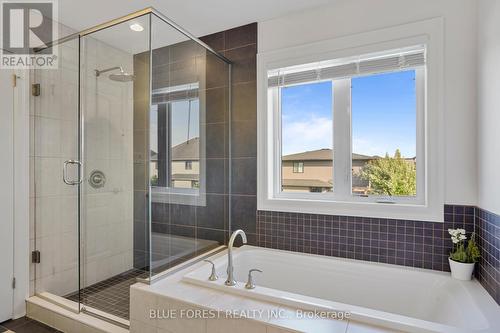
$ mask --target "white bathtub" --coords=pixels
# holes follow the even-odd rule
[[[182,279],[187,282],[297,308],[309,310],[330,310],[351,312],[353,319],[408,332],[500,332],[500,308],[480,285],[476,280],[463,282],[451,279],[448,273],[383,264],[305,254],[247,246],[243,246],[233,252],[235,275],[238,284],[235,288],[223,285],[226,276],[227,256],[217,257],[215,262],[219,280],[212,282],[208,281],[211,266],[207,264],[185,275]],[[243,288],[250,268],[262,269],[263,273],[254,273],[257,288],[250,290]]]

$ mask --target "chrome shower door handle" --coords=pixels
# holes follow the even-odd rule
[[[76,160],[66,160],[63,165],[63,180],[65,184],[70,185],[76,185],[81,184],[82,180],[82,169],[81,171],[82,164],[80,161]],[[76,165],[78,165],[78,180],[74,181],[73,180],[69,180],[67,176],[67,168],[69,164]]]

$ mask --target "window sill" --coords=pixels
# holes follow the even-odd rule
[[[314,200],[282,198],[268,198],[266,199],[258,198],[258,210],[276,211],[285,212],[332,215],[365,217],[395,219],[414,220],[436,222],[443,222],[444,214],[444,204],[435,203],[431,204],[412,204],[390,203],[358,202],[344,202],[324,200]]]
[[[151,192],[151,201],[155,203],[177,204],[195,206],[206,206],[206,194],[196,190],[187,190],[185,191],[179,190],[161,189],[163,188],[152,187]]]

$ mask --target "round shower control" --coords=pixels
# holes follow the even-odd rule
[[[94,189],[103,188],[106,182],[106,178],[105,175],[102,171],[98,170],[95,170],[91,172],[89,178],[89,183]]]

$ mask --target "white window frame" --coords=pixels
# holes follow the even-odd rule
[[[443,98],[442,94],[443,70],[443,23],[441,18],[428,20],[310,44],[258,54],[258,210],[264,210],[389,218],[443,221],[444,192],[443,161]],[[293,193],[281,191],[281,124],[280,113],[272,110],[279,110],[279,89],[268,89],[267,75],[268,71],[291,66],[403,48],[422,44],[426,46],[426,82],[418,81],[425,75],[417,75],[417,95],[425,96],[424,103],[417,97],[417,123],[423,124],[417,127],[417,198],[413,197],[385,200],[377,196],[362,198],[351,194],[351,183],[350,179],[351,169],[351,143],[338,145],[351,135],[351,127],[334,130],[334,161],[340,164],[341,172],[334,172],[335,193]],[[343,122],[350,121],[350,101],[345,101],[345,96],[351,96],[344,91],[334,97],[334,120]],[[335,80],[337,94],[343,89],[350,89],[350,79]]]
[[[165,187],[159,186],[150,186],[151,201],[155,203],[159,203],[176,204],[196,206],[206,206],[206,127],[206,93],[202,90],[198,91],[199,109],[199,122],[200,126],[199,133],[200,137],[199,160],[199,188],[175,188],[170,185]],[[191,84],[178,86],[171,88],[159,89],[157,92],[173,91],[177,91],[189,88],[198,88],[198,83]],[[154,90],[152,94],[157,93]]]

